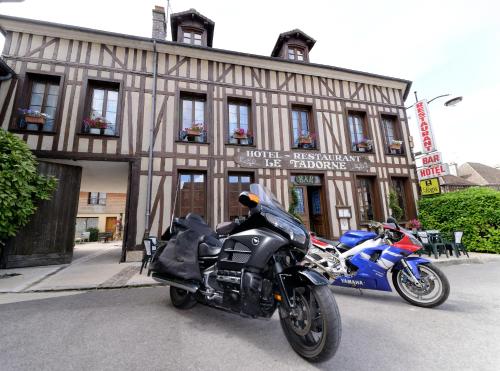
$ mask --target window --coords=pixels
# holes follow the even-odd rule
[[[253,174],[239,173],[229,173],[228,178],[228,198],[229,220],[233,220],[237,218],[246,218],[248,215],[248,208],[240,204],[238,200],[239,196],[241,192],[250,190],[250,186],[253,182]]]
[[[373,149],[373,140],[367,137],[367,129],[366,125],[365,114],[361,112],[348,112],[348,123],[351,142],[351,150],[358,152],[371,152]]]
[[[97,81],[89,81],[89,87],[86,108],[84,113],[83,126],[83,132],[85,133],[101,135],[109,135],[113,136],[117,135],[117,119],[118,109],[119,87],[119,83],[112,83]]]
[[[205,119],[205,98],[196,96],[185,96],[181,98],[181,121],[180,140],[188,142],[192,142],[207,143],[207,129]]]
[[[29,130],[51,132],[55,132],[55,122],[60,91],[60,78],[56,76],[28,75],[28,96],[29,102],[27,102],[26,107],[22,107],[23,111],[19,120],[19,128]],[[45,114],[45,117],[39,114]]]
[[[292,116],[293,148],[316,148],[315,134],[312,125],[310,121],[311,114],[309,109],[305,108],[300,108],[296,107],[292,109]]]
[[[188,44],[197,45],[202,45],[202,32],[194,30],[187,29],[183,29],[183,42]]]
[[[358,206],[359,218],[361,222],[365,222],[376,219],[375,210],[375,204],[374,183],[373,178],[367,177],[357,177],[356,182],[356,186],[357,198]]]
[[[180,188],[178,200],[177,210],[180,216],[185,216],[191,212],[199,215],[204,218],[205,216],[206,195],[205,182],[205,173],[179,173],[180,181]]]
[[[294,46],[289,46],[288,49],[288,59],[291,60],[304,61],[304,50],[302,47]]]
[[[392,178],[392,183],[393,189],[395,192],[398,198],[398,203],[402,210],[403,210],[403,214],[401,218],[401,220],[408,220],[407,204],[407,200],[406,187],[405,185],[407,180],[406,178],[398,178],[394,177],[396,178]]]
[[[401,139],[397,125],[396,118],[393,116],[382,116],[382,123],[385,135],[387,150],[386,148],[387,153],[394,154],[403,154],[403,142]]]
[[[88,218],[82,217],[77,217],[76,220],[76,224],[75,233],[78,234],[84,232],[85,232],[90,228],[98,228],[98,224],[99,218],[95,217]]]
[[[230,102],[228,106],[229,134],[229,143],[233,144],[248,145],[253,144],[253,134],[251,130],[250,123],[250,105],[246,102]]]
[[[106,193],[98,192],[89,192],[88,197],[88,204],[91,205],[102,205],[102,206],[106,205],[106,198],[107,194]]]

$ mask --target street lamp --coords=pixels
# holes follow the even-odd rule
[[[455,106],[463,100],[463,96],[458,96],[448,100],[444,103],[444,106],[451,107],[451,106]],[[429,104],[433,101],[440,98],[445,97],[451,96],[451,94],[444,94],[435,97],[427,101],[427,104]],[[413,107],[419,100],[418,101],[417,91],[414,91],[416,102],[410,106],[404,108],[407,110]]]

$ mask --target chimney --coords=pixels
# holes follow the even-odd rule
[[[166,28],[167,30],[166,24],[165,11],[164,7],[159,6],[155,6],[155,7],[152,11],[153,18],[152,22],[152,38],[159,40],[166,40]]]

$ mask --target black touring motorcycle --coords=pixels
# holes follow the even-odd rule
[[[286,337],[294,350],[302,357],[312,362],[326,361],[334,355],[339,345],[341,336],[341,323],[339,311],[328,280],[321,272],[309,267],[305,259],[310,245],[310,237],[304,226],[296,219],[287,213],[268,189],[258,184],[252,184],[249,192],[241,192],[239,202],[250,209],[248,218],[240,223],[233,222],[220,224],[215,233],[199,216],[192,214],[174,220],[166,236],[167,242],[160,245],[152,257],[149,272],[155,280],[169,285],[171,301],[176,308],[188,309],[199,303],[255,318],[270,318],[278,308],[281,325]]]

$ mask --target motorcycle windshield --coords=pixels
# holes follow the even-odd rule
[[[250,185],[250,192],[258,196],[259,198],[259,202],[264,205],[271,208],[277,208],[281,210],[286,212],[284,208],[277,199],[271,191],[266,187],[256,183]]]

